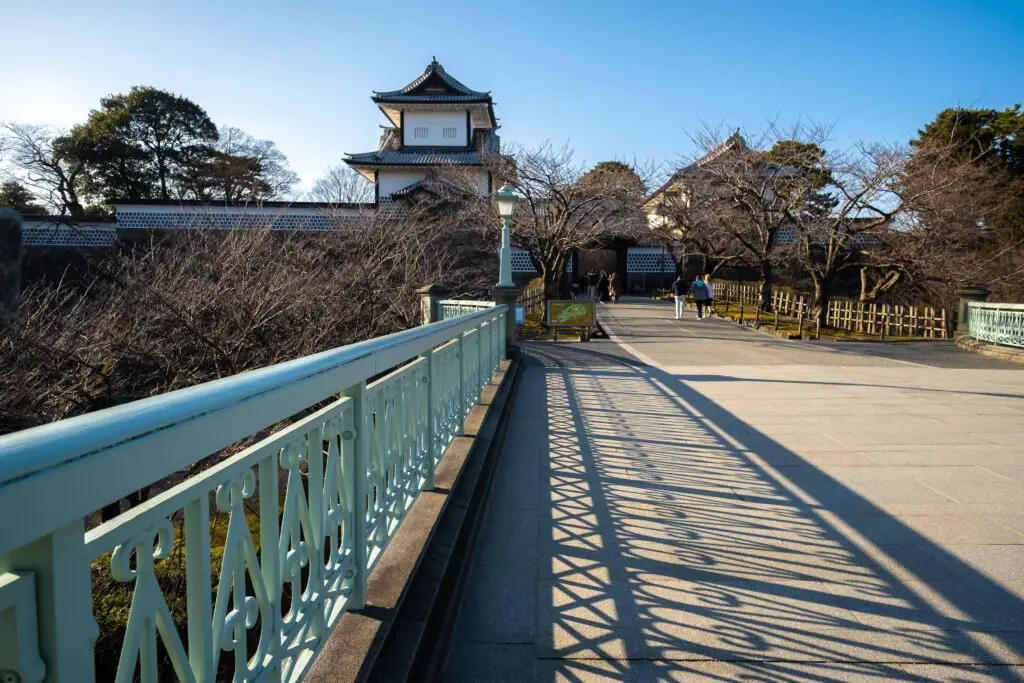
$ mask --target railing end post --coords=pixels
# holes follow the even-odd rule
[[[955,337],[958,339],[970,335],[969,322],[969,302],[980,302],[985,301],[992,292],[982,285],[974,283],[966,283],[955,290],[955,294],[957,297],[957,318],[955,328]]]
[[[98,633],[98,627],[92,613],[91,570],[84,543],[85,528],[84,519],[80,518],[1,559],[0,572],[29,572],[34,576],[36,621],[38,632],[38,647],[45,666],[46,680],[61,683],[65,681],[88,683],[95,681],[94,647]]]
[[[449,290],[442,285],[435,283],[417,289],[416,292],[420,297],[421,307],[421,321],[423,325],[440,321],[440,315],[437,304],[449,294]]]
[[[496,305],[505,305],[507,308],[505,318],[505,345],[506,357],[508,357],[512,350],[516,345],[516,335],[517,331],[515,314],[516,306],[520,293],[520,288],[515,286],[510,287],[496,286],[491,291],[492,297]]]

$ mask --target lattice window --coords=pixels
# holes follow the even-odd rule
[[[627,250],[627,273],[671,273],[675,271],[675,263],[671,253],[658,247],[638,247]]]
[[[91,227],[58,225],[34,225],[28,224],[23,227],[22,236],[23,244],[37,246],[43,245],[54,246],[111,246],[117,242],[117,235],[115,226]]]
[[[792,226],[786,226],[778,229],[776,233],[776,242],[780,244],[793,244],[796,240],[796,228]]]
[[[443,139],[455,139],[457,135],[457,127],[443,127]]]
[[[424,139],[428,138],[428,127],[414,127],[413,133],[415,139]]]
[[[513,272],[524,273],[531,273],[536,272],[528,253],[524,250],[518,249],[512,249],[511,256],[511,264]]]

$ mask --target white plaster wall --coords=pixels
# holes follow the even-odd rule
[[[469,144],[466,111],[435,112],[413,111],[406,111],[404,117],[403,144],[407,146],[442,146],[465,147]],[[456,135],[454,139],[443,139],[443,131],[445,127],[456,127]],[[418,127],[427,127],[428,138],[414,138],[414,130]]]
[[[381,199],[388,198],[391,194],[422,180],[426,177],[425,171],[394,171],[380,170],[378,174],[379,195]]]
[[[476,174],[475,180],[476,188],[480,194],[485,195],[488,193],[488,171],[481,171]]]

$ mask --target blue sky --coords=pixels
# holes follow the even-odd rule
[[[498,3],[394,0],[390,2],[181,0],[174,1],[0,0],[9,45],[23,58],[0,71],[0,119],[68,126],[85,119],[103,95],[149,84],[187,96],[204,107],[216,123],[238,126],[254,135],[275,140],[307,186],[345,153],[374,150],[383,118],[369,99],[372,90],[397,89],[418,75],[434,55],[455,76],[472,88],[493,91],[504,140],[570,142],[580,161],[651,159],[669,166],[693,150],[688,133],[705,123],[758,129],[770,118],[785,124],[800,119],[832,124],[836,146],[863,140],[904,141],[947,105],[1005,107],[1024,100],[1024,0],[841,0],[728,0],[622,1],[528,0]]]

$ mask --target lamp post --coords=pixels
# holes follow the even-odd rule
[[[498,211],[502,221],[502,227],[501,242],[499,254],[499,274],[498,287],[513,287],[511,263],[511,246],[510,242],[511,218],[520,195],[512,186],[506,184],[499,189],[495,195]]]

